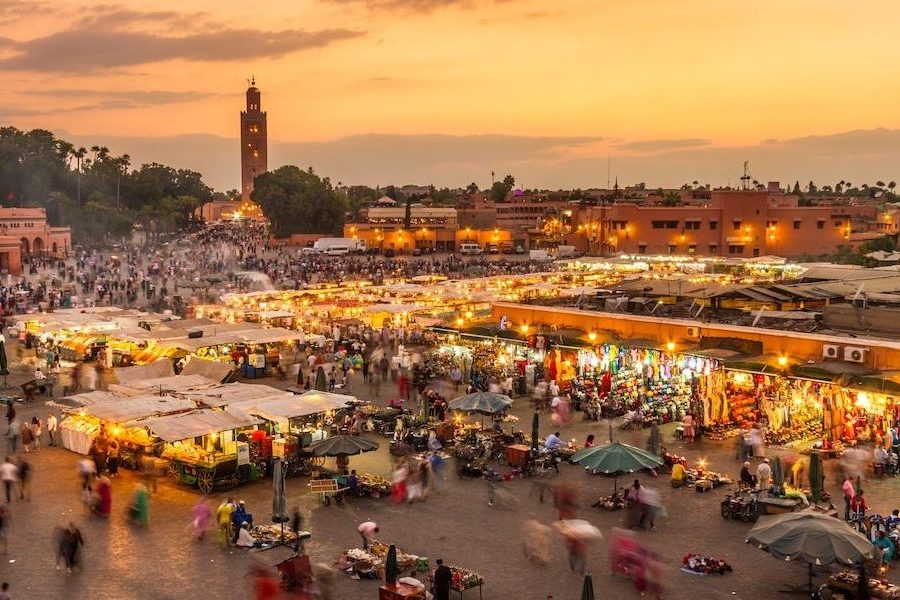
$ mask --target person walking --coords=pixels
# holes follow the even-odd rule
[[[376,523],[372,521],[368,521],[361,523],[358,527],[358,532],[362,538],[364,550],[368,550],[369,546],[375,541],[375,534],[380,531]]]
[[[42,428],[42,424],[40,420],[37,416],[33,416],[31,421],[32,443],[32,449],[36,452],[40,451],[41,443]]]
[[[216,512],[216,516],[220,539],[222,543],[223,547],[227,547],[231,538],[231,526],[232,516],[235,510],[233,499],[229,497],[218,508]]]
[[[23,421],[21,428],[21,441],[23,449],[26,453],[30,452],[33,440],[33,433],[30,425],[27,421]]]
[[[18,437],[20,433],[20,425],[18,419],[13,411],[12,419],[9,421],[7,435],[9,452],[12,453],[16,452],[18,444]]]
[[[119,462],[119,445],[116,439],[111,439],[107,448],[107,466],[110,477],[114,478],[117,477]]]
[[[760,490],[768,490],[771,484],[771,475],[772,473],[768,458],[766,458],[757,466],[757,481]]]
[[[845,521],[850,521],[851,517],[851,507],[854,501],[856,493],[854,485],[849,475],[846,476],[842,485],[842,489],[845,505],[844,517]]]
[[[206,534],[210,517],[212,512],[209,503],[205,498],[201,497],[194,506],[192,524],[194,538],[198,541],[202,541]]]
[[[62,530],[59,540],[57,558],[57,569],[59,569],[59,558],[62,557],[66,565],[67,573],[72,573],[72,569],[78,564],[79,560],[80,547],[84,545],[84,539],[78,527],[71,521],[68,527]]]
[[[0,505],[0,544],[3,548],[3,555],[8,554],[8,535],[9,513],[5,506]]]
[[[298,506],[295,506],[293,510],[291,524],[291,530],[295,536],[294,552],[302,551],[303,544],[300,537],[300,533],[303,527],[304,519],[302,514]]]
[[[11,502],[13,486],[14,486],[18,479],[18,469],[15,464],[11,462],[10,458],[7,456],[4,463],[0,464],[0,480],[2,480],[5,492],[6,502],[9,503]]]
[[[435,600],[450,600],[450,592],[453,576],[451,569],[443,563],[443,560],[439,558],[437,561],[437,567],[434,574],[434,592]]]
[[[49,413],[46,422],[48,435],[50,440],[49,445],[52,446],[58,445],[56,443],[56,438],[58,427],[58,422],[56,417],[51,413]]]
[[[21,500],[26,500],[30,501],[30,487],[31,465],[20,455],[17,461],[17,469],[20,497]]]

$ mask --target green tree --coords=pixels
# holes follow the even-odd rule
[[[342,230],[347,206],[345,196],[336,194],[328,178],[321,178],[310,172],[302,170],[295,166],[284,166],[276,170],[265,173],[256,178],[251,198],[259,204],[270,221],[273,234],[278,237],[285,237],[295,233],[328,233],[339,234]]]
[[[466,187],[466,193],[470,195],[471,195],[475,194],[479,192],[479,188],[477,184],[473,182]]]

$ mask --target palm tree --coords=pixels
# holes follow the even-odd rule
[[[80,147],[71,154],[76,160],[77,195],[77,199],[80,205],[81,199],[81,177],[83,161],[87,151],[84,147]]]
[[[892,193],[894,189],[895,189],[897,184],[896,183],[895,181],[890,181],[887,186],[889,190],[891,190]]]

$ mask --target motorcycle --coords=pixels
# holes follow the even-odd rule
[[[755,493],[739,490],[732,494],[727,494],[723,497],[720,507],[721,516],[725,519],[733,519],[748,522],[757,520],[760,513],[760,508],[758,500],[758,493]]]

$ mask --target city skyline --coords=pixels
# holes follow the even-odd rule
[[[447,0],[321,0],[274,4],[258,15],[248,6],[219,7],[209,0],[189,0],[175,10],[128,1],[109,6],[80,1],[63,6],[37,0],[12,0],[0,10],[8,36],[0,40],[0,62],[9,83],[0,94],[2,124],[50,129],[71,141],[105,145],[140,162],[156,161],[197,169],[219,190],[240,187],[234,112],[242,103],[246,80],[256,75],[270,115],[270,169],[291,162],[347,183],[384,184],[489,185],[491,172],[512,173],[528,188],[605,186],[608,171],[624,183],[676,186],[695,179],[718,185],[736,184],[745,159],[758,180],[835,182],[889,180],[900,156],[900,117],[889,102],[899,84],[885,78],[879,66],[898,54],[887,31],[900,9],[889,2],[874,2],[863,15],[830,2],[760,3],[757,11],[699,1],[626,3],[571,0],[549,4],[532,0],[481,3]]]

